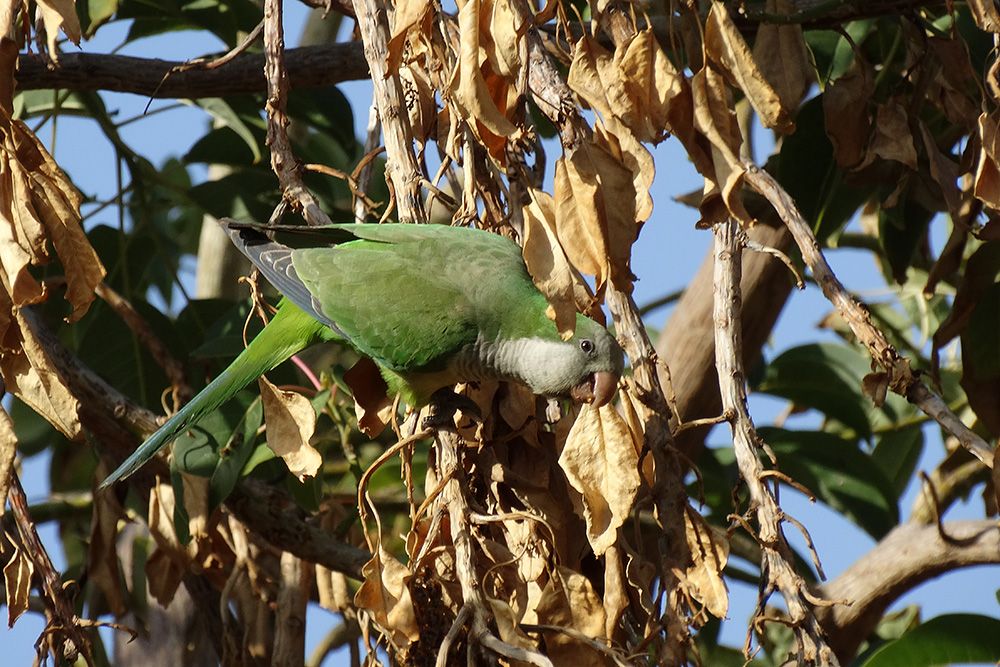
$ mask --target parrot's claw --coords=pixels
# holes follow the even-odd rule
[[[423,428],[441,429],[446,428],[454,429],[455,425],[453,419],[456,411],[460,411],[465,416],[471,418],[474,422],[481,423],[483,419],[481,410],[475,402],[466,396],[458,394],[449,389],[441,389],[433,394],[428,405],[428,412],[422,422]]]

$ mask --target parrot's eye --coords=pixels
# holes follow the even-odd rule
[[[582,339],[579,344],[581,349],[584,353],[590,354],[594,349],[594,345],[592,341],[588,339]]]

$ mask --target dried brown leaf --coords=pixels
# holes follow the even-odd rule
[[[514,611],[507,602],[487,596],[487,601],[493,614],[497,627],[500,639],[508,644],[531,650],[536,649],[538,645],[520,628],[518,618]]]
[[[557,236],[555,204],[550,194],[532,188],[529,192],[530,201],[523,209],[524,227],[523,254],[526,266],[534,283],[549,302],[548,316],[555,322],[561,335],[566,339],[572,336],[575,327],[577,314],[575,293],[578,288],[579,278],[568,260]]]
[[[651,28],[637,33],[624,47],[617,50],[615,55],[616,65],[620,68],[625,87],[636,111],[633,117],[622,116],[621,121],[626,124],[639,141],[650,141],[657,142],[663,139],[665,131],[677,132],[674,127],[678,118],[677,111],[685,112],[680,117],[690,119],[690,96],[686,89],[686,83],[657,41]],[[674,105],[682,107],[675,111]]]
[[[988,114],[984,112],[979,116],[978,131],[981,141],[981,149],[979,155],[975,177],[974,195],[986,205],[994,209],[1000,209],[1000,168],[997,163],[1000,158],[1000,127],[996,113]]]
[[[969,0],[968,4],[974,18],[978,26],[987,32],[1000,33],[1000,14],[993,0]]]
[[[765,80],[771,83],[781,102],[782,108],[788,110],[797,108],[813,79],[813,69],[803,35],[802,26],[794,24],[782,25],[764,22],[759,24],[753,50],[753,58]],[[765,7],[768,12],[787,15],[792,13],[795,8],[791,0],[768,0]]]
[[[432,7],[430,0],[398,0],[394,5],[391,36],[387,46],[387,65],[386,74],[390,75],[399,69],[405,44],[408,36],[422,21]]]
[[[4,514],[6,506],[6,500],[11,479],[10,474],[13,469],[17,448],[17,439],[12,420],[4,407],[0,404],[0,518]]]
[[[290,472],[301,481],[315,476],[322,463],[322,458],[318,451],[309,443],[315,429],[316,413],[308,400],[300,394],[280,389],[262,376],[259,380],[260,389],[266,425],[267,446],[278,456],[284,460]]]
[[[13,553],[3,569],[6,597],[6,604],[8,608],[8,627],[12,628],[20,616],[28,609],[34,564],[22,548],[18,547],[8,536],[8,542],[14,546]]]
[[[913,170],[917,170],[917,155],[905,106],[897,99],[893,99],[878,107],[874,124],[875,132],[864,164],[870,164],[876,156],[885,160],[893,160],[899,162]]]
[[[40,15],[45,29],[49,54],[55,62],[58,62],[58,52],[56,46],[59,30],[62,30],[72,43],[78,45],[82,35],[81,28],[75,5],[75,0],[37,0],[37,11]]]
[[[745,170],[739,156],[743,139],[736,116],[732,109],[731,95],[721,75],[709,66],[699,71],[692,80],[691,85],[693,95],[695,127],[710,143],[710,170],[701,172],[707,181],[701,208],[703,223],[711,224],[731,215],[747,224],[751,223],[752,219],[743,206],[741,192]],[[718,211],[719,196],[726,209],[725,215]]]
[[[519,20],[518,15],[509,0],[492,0],[488,5],[489,24],[484,32],[490,41],[490,46],[487,50],[487,56],[494,70],[500,75],[512,81],[519,76],[521,68],[522,41],[527,28],[527,22]]]
[[[613,639],[619,620],[629,604],[628,592],[625,584],[624,571],[620,548],[612,546],[605,554],[604,594],[603,603],[605,614],[605,622],[604,637],[609,640]]]
[[[404,93],[410,128],[415,139],[422,145],[434,134],[437,120],[437,111],[434,99],[434,92],[422,69],[403,65],[399,70],[399,77]]]
[[[66,297],[73,309],[66,321],[77,321],[87,310],[95,297],[95,288],[104,278],[105,270],[82,230],[79,210],[81,196],[44,147],[25,125],[0,112],[3,139],[0,157],[0,263],[3,269],[0,278],[17,306],[40,301],[44,298],[43,290],[27,272],[27,263],[42,263],[50,259],[45,245],[46,239],[51,241],[62,264],[67,282]]]
[[[180,543],[175,530],[174,521],[175,496],[173,487],[168,483],[161,482],[152,488],[149,498],[148,521],[149,531],[156,544],[156,549],[146,563],[146,579],[150,592],[161,605],[168,606],[172,600],[192,560],[186,547]]]
[[[635,208],[636,194],[631,171],[616,159],[599,135],[595,135],[595,143],[585,143],[557,162],[555,177],[555,199],[557,228],[560,244],[575,268],[581,272],[595,276],[598,292],[610,278],[620,288],[630,288],[633,277],[629,268],[631,247],[638,233],[637,217]]]
[[[88,579],[93,582],[103,595],[112,613],[119,618],[126,610],[125,596],[123,592],[122,579],[116,548],[116,540],[118,532],[118,520],[123,517],[123,511],[114,494],[95,492],[94,496],[90,536],[87,555],[88,571]]]
[[[604,635],[606,623],[604,608],[600,598],[587,578],[565,566],[560,566],[556,574],[550,578],[537,605],[538,623],[570,628],[590,637],[600,637]],[[587,645],[558,632],[544,632],[547,655],[556,665],[573,665],[577,667],[603,666],[608,663],[603,656]]]
[[[623,73],[615,64],[611,52],[606,49],[593,37],[584,36],[574,44],[573,58],[567,78],[567,85],[606,119],[618,114],[629,116],[635,113],[634,106],[625,89]]]
[[[874,87],[874,79],[869,65],[858,59],[854,63],[849,71],[828,86],[823,95],[824,120],[826,132],[833,146],[835,159],[842,168],[849,169],[859,165],[864,157],[870,140],[871,122],[868,107]]]
[[[344,380],[350,388],[354,397],[355,412],[360,430],[370,438],[376,438],[384,429],[391,419],[393,401],[388,395],[388,387],[374,362],[367,357],[363,357],[344,374]]]
[[[451,90],[453,101],[460,110],[464,118],[472,118],[496,136],[515,139],[520,136],[520,132],[505,115],[505,110],[498,107],[482,73],[480,55],[480,20],[481,0],[467,0],[459,9],[460,52],[459,57],[458,76]]]
[[[617,530],[627,518],[641,483],[638,471],[638,458],[629,428],[613,406],[607,405],[597,409],[585,404],[573,425],[558,461],[571,485],[582,495],[588,539],[595,554],[602,555],[617,540]]]
[[[15,395],[71,440],[78,439],[82,433],[78,414],[80,407],[78,400],[72,395],[45,347],[36,338],[22,312],[17,311],[7,333],[5,343],[12,344],[12,348],[0,355],[0,372],[7,390]]]
[[[720,619],[724,619],[728,608],[728,591],[722,573],[728,559],[729,545],[724,532],[713,530],[697,512],[689,509],[685,514],[685,525],[688,544],[693,563],[687,570],[684,577],[688,590],[694,598],[704,604],[710,613]]]
[[[758,66],[750,49],[732,20],[724,3],[712,3],[705,28],[705,50],[709,59],[723,69],[744,93],[765,126],[784,134],[789,134],[795,130],[788,110],[783,106],[781,98]]]
[[[369,612],[380,627],[389,630],[392,634],[392,641],[398,647],[404,647],[420,638],[420,634],[408,588],[406,582],[411,575],[407,568],[379,545],[378,551],[362,568],[363,582],[355,595],[354,602],[356,606]]]

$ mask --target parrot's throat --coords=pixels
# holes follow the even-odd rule
[[[549,395],[566,394],[577,375],[571,369],[574,358],[573,347],[560,341],[552,341],[539,338],[528,338],[488,340],[481,337],[474,345],[468,346],[453,360],[452,369],[459,381],[493,379],[514,380],[525,384],[538,394]]]

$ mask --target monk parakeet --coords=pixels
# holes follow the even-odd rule
[[[612,335],[599,323],[578,314],[574,336],[564,341],[546,312],[550,304],[531,281],[517,244],[498,235],[476,229],[435,225],[389,224],[346,224],[323,227],[264,227],[222,220],[232,240],[284,297],[275,316],[229,367],[159,429],[101,484],[102,488],[130,475],[175,437],[221,405],[252,381],[315,342],[332,341],[348,344],[375,361],[390,389],[414,407],[426,405],[435,393],[462,382],[494,378],[522,382],[539,395],[568,396],[600,407],[612,399],[623,367],[623,352]]]

